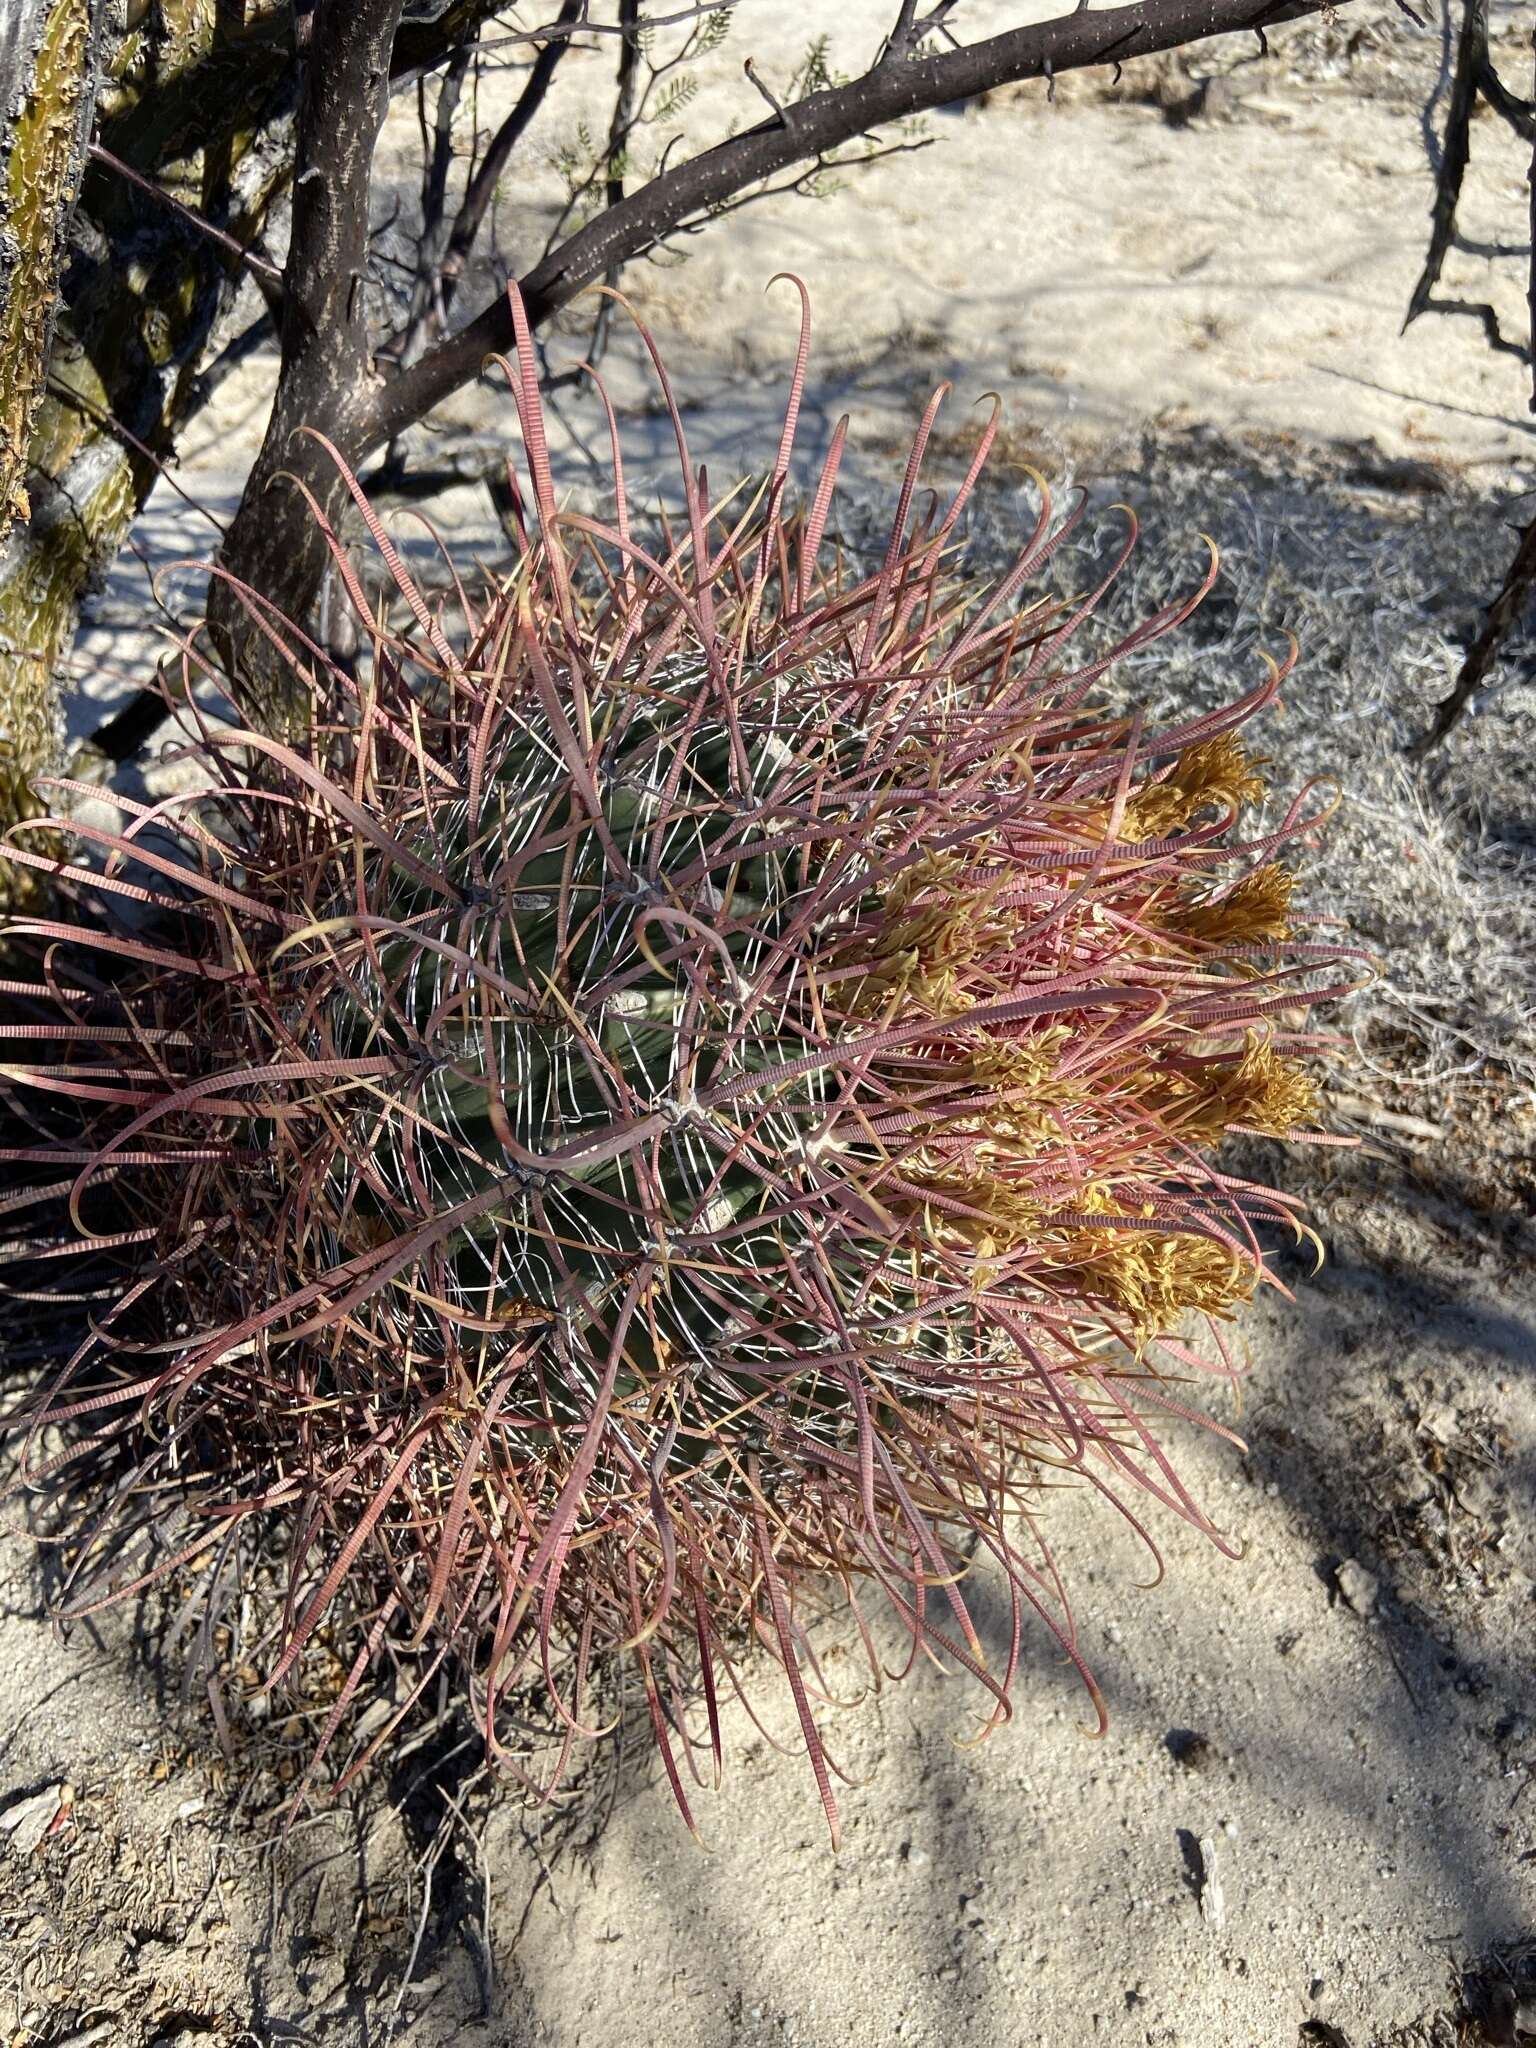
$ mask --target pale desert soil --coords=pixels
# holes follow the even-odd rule
[[[50,1634],[30,1550],[11,1538],[0,1583],[0,2043],[161,2043],[721,2048],[734,2044],[1180,2048],[1420,2048],[1516,2038],[1507,2014],[1536,1980],[1536,1703],[1536,1352],[1530,668],[1455,739],[1435,775],[1406,767],[1399,749],[1445,686],[1532,463],[1517,373],[1448,321],[1396,334],[1421,247],[1428,191],[1419,115],[1439,65],[1439,38],[1384,15],[1351,57],[1348,14],[1266,68],[1237,48],[1117,101],[1064,82],[936,121],[926,154],[880,166],[819,205],[774,200],[635,284],[692,402],[688,431],[716,477],[761,457],[793,333],[789,307],[760,294],[773,269],[795,267],[814,291],[821,358],[805,448],[854,408],[859,537],[933,380],[957,382],[945,468],[964,451],[965,402],[992,386],[1010,398],[1008,457],[1136,499],[1149,539],[1128,603],[1156,602],[1210,528],[1229,555],[1229,581],[1172,661],[1123,685],[1184,702],[1228,688],[1290,622],[1308,651],[1267,742],[1296,775],[1333,771],[1352,796],[1334,827],[1331,897],[1385,960],[1381,985],[1344,1023],[1361,1051],[1337,1110],[1364,1150],[1264,1165],[1309,1191],[1329,1263],[1254,1315],[1242,1454],[1194,1435],[1179,1450],[1192,1487],[1247,1548],[1233,1564],[1166,1524],[1161,1584],[1111,1520],[1063,1494],[1051,1526],[1114,1719],[1094,1744],[1067,1673],[1034,1645],[1011,1724],[978,1751],[962,1687],[930,1672],[833,1725],[849,1789],[842,1852],[828,1852],[804,1759],[775,1753],[738,1718],[738,1766],[701,1811],[707,1853],[688,1842],[635,1728],[551,1815],[495,1798],[450,1735],[403,1757],[395,1774],[279,1843],[283,1748],[268,1731],[226,1766],[152,1614]],[[83,732],[144,654],[144,575],[126,562],[81,639]],[[218,510],[258,427],[256,375],[227,387],[181,481]],[[1481,131],[1478,232],[1507,234],[1524,166]],[[641,476],[664,437],[624,345],[613,368]],[[194,521],[158,498],[140,528],[153,562],[207,547]],[[1019,470],[982,506],[973,538],[987,558],[1025,512]],[[500,547],[477,489],[439,508],[467,545]],[[459,432],[504,433],[508,407],[483,390],[455,408]],[[593,408],[565,403],[572,488]],[[789,45],[784,9],[750,46],[767,68]],[[722,107],[739,83],[739,53],[709,81]],[[1234,80],[1184,118],[1206,70]],[[835,11],[851,39],[867,8]]]

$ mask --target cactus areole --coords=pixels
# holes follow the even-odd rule
[[[860,1688],[823,1670],[811,1621],[849,1606],[875,1683],[925,1648],[975,1677],[985,1729],[1005,1721],[1023,1627],[1042,1622],[1094,1692],[1047,1541],[1052,1482],[1079,1476],[1135,1525],[1154,1500],[1221,1542],[1159,1440],[1197,1375],[1235,1373],[1226,1324],[1267,1274],[1264,1245],[1301,1228],[1293,1200],[1212,1163],[1227,1133],[1300,1134],[1314,1121],[1308,1006],[1337,992],[1339,949],[1296,940],[1280,849],[1312,819],[1305,796],[1261,832],[1239,822],[1264,785],[1237,734],[1280,687],[1274,664],[1241,702],[1166,728],[1107,708],[1096,688],[1111,665],[1179,623],[1209,586],[1090,654],[1084,627],[1098,596],[1041,595],[1041,571],[1068,528],[1047,501],[1008,573],[981,585],[959,567],[958,523],[996,435],[995,413],[952,502],[917,491],[941,393],[923,414],[884,553],[863,561],[828,539],[843,426],[803,502],[787,488],[808,350],[806,318],[780,443],[763,478],[713,502],[657,360],[680,456],[681,512],[641,531],[627,505],[616,433],[612,513],[591,518],[556,503],[528,332],[514,304],[527,533],[505,581],[425,596],[349,476],[396,607],[375,607],[329,534],[367,642],[354,678],[248,591],[242,597],[314,701],[308,739],[288,742],[182,710],[203,788],[77,833],[57,917],[12,922],[3,1090],[24,1131],[6,1286],[89,1303],[76,1349],[54,1362],[20,1415],[23,1484],[63,1501],[73,1472],[96,1475],[62,1538],[69,1613],[169,1577],[211,1602],[252,1527],[279,1528],[288,1589],[266,1639],[262,1683],[302,1688],[319,1644],[332,1661],[320,1750],[387,1681],[391,1726],[444,1670],[467,1689],[493,1751],[514,1763],[499,1708],[541,1692],[559,1755],[597,1728],[599,1675],[621,1673],[643,1693],[677,1802],[720,1771],[738,1695],[780,1672],[835,1833],[827,1714]],[[972,1576],[992,1571],[1012,1598],[1012,1645],[985,1655],[966,1602]],[[10,835],[15,861],[53,865],[28,823]]]

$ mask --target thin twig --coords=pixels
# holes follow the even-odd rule
[[[638,37],[630,36],[621,39],[615,90],[615,99],[605,158],[605,199],[609,209],[621,205],[625,197],[623,156],[636,113],[639,51]],[[614,311],[614,300],[605,294],[600,301],[587,357],[595,369],[605,354]],[[620,0],[621,23],[638,26],[640,0]],[[611,264],[602,280],[611,289],[617,287],[622,276],[622,265]]]
[[[49,395],[62,405],[79,412],[88,420],[130,449],[153,468],[155,472],[188,507],[211,525],[222,538],[226,532],[226,526],[205,504],[185,490],[177,480],[165,459],[110,411],[100,406],[76,386],[63,384],[50,378],[47,384]]]
[[[587,0],[581,0],[578,19],[567,22],[564,14],[554,23],[542,28],[523,31],[506,31],[487,43],[486,47],[492,49],[503,45],[533,42],[545,46],[583,33],[598,36],[623,36],[633,32],[621,23],[601,23],[587,18]],[[665,28],[732,11],[741,0],[699,0],[699,3],[668,14],[650,18],[645,25],[647,29]]]
[[[569,45],[565,39],[547,42],[539,51],[520,96],[498,130],[471,177],[448,239],[436,288],[443,315],[446,319],[490,204],[517,145],[545,101],[558,66]],[[584,10],[585,0],[563,0],[559,22],[574,27]]]
[[[280,313],[283,288],[282,272],[278,267],[138,172],[94,140],[89,146],[89,155],[139,190],[159,201],[198,233],[221,247],[249,269],[273,313]]]
[[[418,87],[418,112],[422,127],[425,164],[422,194],[422,229],[408,323],[400,340],[399,358],[407,363],[415,358],[430,324],[446,318],[441,286],[441,269],[452,227],[446,212],[447,185],[454,154],[454,120],[464,81],[475,51],[472,41],[457,50],[445,69],[438,88],[430,140],[425,126],[424,81]]]
[[[772,110],[780,124],[786,128],[790,125],[789,116],[784,106],[757,72],[752,58],[748,56],[743,65],[743,72],[745,76]]]

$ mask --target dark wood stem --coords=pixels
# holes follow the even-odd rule
[[[1536,516],[1524,531],[1502,587],[1462,665],[1452,691],[1437,708],[1433,725],[1410,751],[1419,758],[1431,752],[1449,734],[1485,680],[1501,646],[1536,594]]]
[[[445,312],[451,307],[486,214],[517,145],[544,102],[561,59],[570,46],[569,37],[560,36],[541,46],[520,96],[491,141],[466,190],[465,196],[449,235],[439,281],[440,299]],[[555,27],[564,28],[574,25],[583,9],[583,0],[564,0]]]
[[[285,471],[305,480],[319,471],[314,442],[300,430],[318,426],[343,449],[354,446],[377,410],[365,304],[372,160],[390,94],[390,69],[403,0],[318,0],[303,60],[290,246],[284,277],[280,372],[269,427],[220,558],[230,573],[268,597],[299,598],[298,612],[306,612],[327,566],[325,543],[311,519],[292,517],[298,493],[279,481]],[[230,674],[238,677],[245,708],[273,730],[301,721],[305,707],[286,700],[293,680],[249,629],[237,595],[217,578],[210,589],[209,618]],[[325,479],[324,496],[334,497],[334,475]]]
[[[639,22],[640,0],[620,0],[621,20],[632,32],[621,41],[616,81],[614,106],[606,150],[605,202],[609,210],[622,204],[625,197],[623,162],[635,116],[638,88],[639,51],[636,31]],[[606,349],[616,302],[605,296],[600,300],[587,357],[594,367],[601,363]],[[603,282],[611,288],[619,284],[623,267],[615,262],[605,271]]]
[[[1322,12],[1329,0],[1136,0],[1136,4],[1074,14],[1012,30],[978,43],[891,63],[880,61],[858,79],[810,94],[774,117],[661,174],[567,239],[524,277],[520,284],[531,324],[540,325],[588,285],[762,180],[828,153],[884,125],[1017,81],[1147,55],[1228,33],[1245,32]],[[388,383],[381,392],[372,431],[375,444],[396,434],[479,373],[487,353],[511,346],[508,304],[500,296],[465,327]]]

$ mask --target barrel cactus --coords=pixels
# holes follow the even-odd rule
[[[1095,701],[1107,667],[1178,623],[1201,595],[1074,661],[1094,600],[1041,596],[1039,572],[1063,532],[1047,501],[1010,572],[984,587],[957,568],[956,527],[994,440],[995,416],[952,503],[919,515],[916,483],[939,400],[923,416],[884,553],[866,561],[827,540],[842,428],[806,506],[787,503],[807,330],[776,455],[763,479],[713,503],[661,371],[679,451],[683,512],[657,535],[634,527],[614,439],[616,510],[605,520],[558,507],[522,312],[510,377],[528,468],[526,544],[505,580],[425,596],[349,475],[398,615],[372,602],[331,536],[368,645],[355,677],[246,592],[248,607],[314,698],[309,737],[283,740],[183,708],[196,789],[74,834],[93,853],[59,867],[30,824],[11,833],[11,858],[58,869],[59,914],[13,921],[3,1091],[24,1132],[7,1286],[92,1298],[88,1327],[21,1410],[24,1481],[44,1494],[96,1472],[61,1566],[66,1612],[178,1575],[206,1602],[250,1526],[279,1529],[287,1577],[260,1683],[283,1687],[318,1636],[347,1647],[320,1747],[390,1668],[394,1720],[440,1671],[464,1685],[495,1753],[504,1703],[535,1688],[568,1738],[592,1732],[597,1674],[622,1670],[644,1696],[675,1798],[722,1769],[728,1701],[768,1667],[787,1683],[830,1823],[837,1819],[809,1618],[844,1597],[881,1676],[872,1601],[912,1640],[975,1676],[987,1728],[1005,1719],[1023,1623],[1037,1616],[1094,1690],[1049,1552],[1042,1484],[1078,1474],[1136,1524],[1147,1496],[1224,1542],[1181,1481],[1159,1432],[1187,1410],[1177,1382],[1235,1370],[1225,1330],[1297,1207],[1212,1161],[1228,1132],[1292,1134],[1315,1120],[1306,1019],[1331,974],[1329,949],[1296,941],[1280,847],[1307,821],[1305,800],[1257,837],[1238,818],[1264,784],[1237,733],[1277,692],[1279,668],[1231,707],[1159,730]],[[968,1575],[992,1568],[1012,1599],[1012,1650],[988,1662],[968,1607]]]

